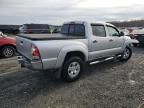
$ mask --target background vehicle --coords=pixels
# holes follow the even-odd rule
[[[0,54],[1,56],[6,58],[11,57],[15,55],[16,47],[16,40],[14,38],[10,37],[8,37],[1,32],[0,33]]]
[[[20,55],[22,55],[18,57],[18,59],[21,64],[21,65],[34,70],[43,70],[56,69],[60,70],[57,75],[65,80],[70,81],[76,80],[80,75],[83,70],[84,64],[87,62],[91,64],[95,63],[95,61],[99,60],[103,60],[108,58],[111,57],[118,57],[121,61],[125,61],[129,60],[132,54],[132,51],[130,47],[131,43],[130,38],[125,38],[123,33],[119,32],[117,28],[114,26],[110,24],[106,23],[99,23],[77,22],[67,22],[69,23],[65,23],[62,27],[61,34],[31,34],[19,35],[16,37],[17,41],[17,49]]]
[[[139,41],[139,43],[134,43],[134,46],[140,46],[138,45],[143,46],[144,46],[144,34],[134,34],[135,39]]]
[[[133,39],[134,39],[138,41],[137,43],[133,43],[133,44],[135,47],[140,46],[144,46],[144,29],[140,29],[138,30],[132,30],[134,31],[130,34],[128,35]]]
[[[50,25],[46,24],[25,24],[21,27],[20,27],[19,31],[20,29],[20,33],[27,33],[25,34],[29,33],[34,34],[46,33],[50,33]]]
[[[4,32],[2,33],[14,34],[18,34],[19,32],[19,27],[22,25],[0,25],[0,31]]]

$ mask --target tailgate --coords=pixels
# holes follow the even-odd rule
[[[16,45],[18,53],[19,53],[23,56],[29,59],[31,59],[31,47],[32,41],[28,39],[21,37],[17,36],[16,39]]]

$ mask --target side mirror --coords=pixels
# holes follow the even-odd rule
[[[124,36],[125,35],[124,32],[120,32],[120,36]]]

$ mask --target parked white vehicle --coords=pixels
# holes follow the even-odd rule
[[[16,37],[17,41],[17,51],[19,52],[20,56],[18,56],[18,59],[21,64],[21,65],[34,70],[41,70],[43,71],[51,69],[54,69],[61,70],[57,72],[59,77],[60,77],[68,81],[73,81],[77,79],[79,77],[83,70],[84,65],[86,62],[90,63],[94,63],[95,61],[105,59],[111,57],[117,57],[120,61],[125,61],[129,60],[132,54],[131,45],[131,41],[127,41],[123,33],[119,31],[116,27],[110,24],[106,23],[91,23],[80,21],[82,22],[71,22],[65,23],[62,27],[62,29],[61,34],[23,34],[19,35]]]

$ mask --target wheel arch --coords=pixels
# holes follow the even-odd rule
[[[2,45],[0,48],[1,51],[4,47],[9,46],[14,47],[12,48],[16,49],[16,46],[12,44],[4,44],[6,45]]]
[[[59,54],[57,59],[56,68],[57,68],[61,67],[66,59],[72,56],[76,56],[80,57],[83,61],[87,61],[88,59],[88,49],[84,48],[86,47],[78,46],[74,46],[72,47],[71,45],[70,47],[66,47],[61,50]]]
[[[72,52],[68,52],[65,57],[64,61],[69,58],[73,56],[78,56],[79,57],[84,61],[86,61],[86,58],[84,54],[80,51],[70,51]]]

